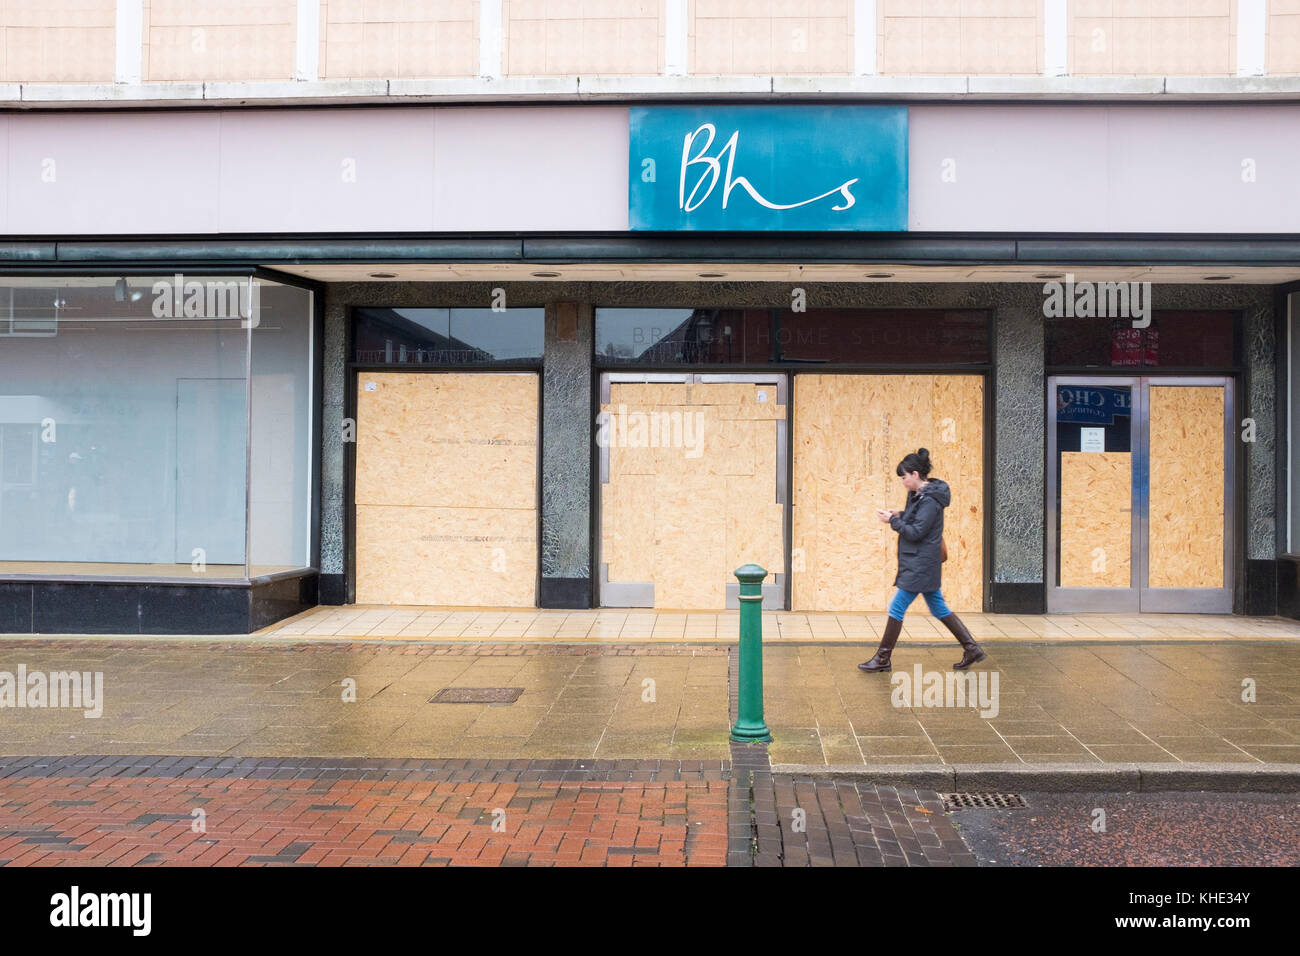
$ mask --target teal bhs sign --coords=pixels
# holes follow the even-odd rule
[[[635,107],[630,110],[629,163],[629,222],[631,230],[786,231],[903,231],[907,230],[908,134],[906,106],[692,106],[688,107]]]

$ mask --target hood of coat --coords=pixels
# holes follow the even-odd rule
[[[941,479],[931,478],[925,486],[917,493],[918,497],[929,497],[943,508],[948,507],[951,501],[951,492],[948,484]]]

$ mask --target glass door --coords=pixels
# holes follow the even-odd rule
[[[1048,612],[1232,612],[1232,541],[1229,503],[1233,500],[1232,381],[1221,378],[1098,378],[1052,377],[1048,389]]]
[[[1139,462],[1135,462],[1135,411],[1141,395],[1139,378],[1080,379],[1058,378],[1049,379],[1048,472],[1048,612],[1093,611],[1135,612],[1140,608],[1136,569],[1140,560],[1136,514],[1139,507]]]

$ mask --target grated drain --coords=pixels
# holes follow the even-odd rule
[[[437,692],[428,702],[433,703],[503,704],[511,704],[517,701],[525,688],[511,687],[446,687]]]
[[[945,812],[973,809],[1004,809],[1027,808],[1027,803],[1021,795],[1004,793],[973,793],[965,792],[940,794]]]

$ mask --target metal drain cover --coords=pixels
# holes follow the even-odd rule
[[[994,793],[966,793],[940,794],[945,812],[972,809],[1002,809],[1027,808],[1027,803],[1020,794]]]
[[[525,688],[517,687],[447,687],[442,689],[429,700],[430,703],[507,704],[515,703]]]

